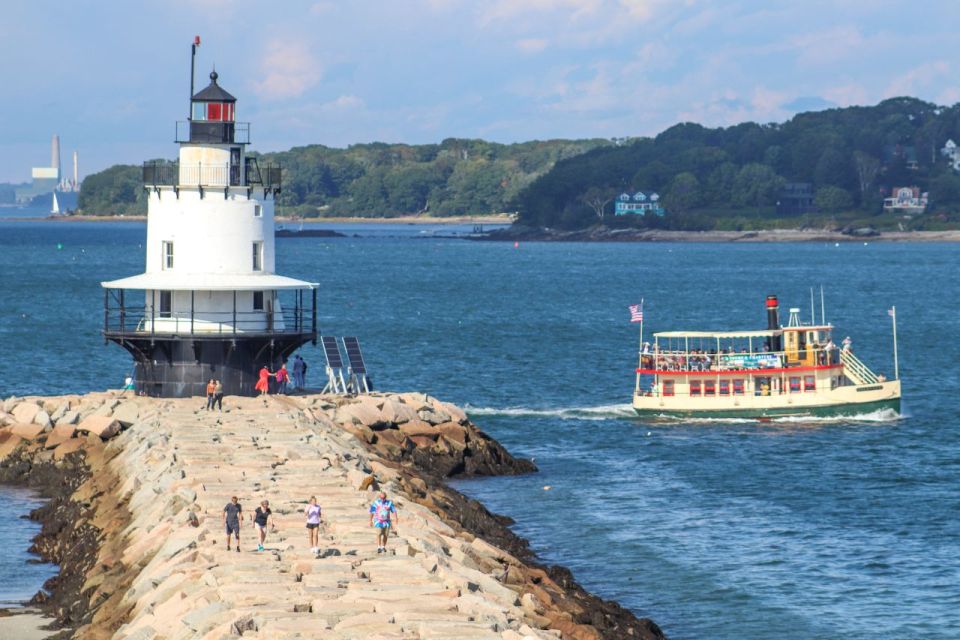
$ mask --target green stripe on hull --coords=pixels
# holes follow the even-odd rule
[[[706,418],[741,418],[756,419],[797,416],[804,417],[837,417],[861,415],[885,409],[891,409],[900,414],[900,398],[853,404],[849,403],[798,408],[794,407],[782,407],[762,409],[742,409],[699,411],[695,410],[683,411],[660,409],[642,409],[634,408],[639,415],[645,417]]]

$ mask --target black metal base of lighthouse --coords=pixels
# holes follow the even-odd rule
[[[134,358],[134,384],[137,393],[155,397],[180,397],[205,396],[208,380],[213,379],[221,381],[225,395],[253,396],[258,393],[255,389],[259,371],[264,366],[275,372],[284,361],[305,343],[315,340],[315,333],[290,333],[261,336],[249,336],[226,338],[133,337],[129,335],[108,338],[124,347]]]

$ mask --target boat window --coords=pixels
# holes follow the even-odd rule
[[[744,395],[745,389],[744,380],[740,379],[735,379],[733,382],[733,389],[734,395]]]
[[[674,380],[666,380],[662,382],[663,396],[674,396]]]
[[[698,380],[690,380],[690,396],[701,396],[701,382]]]
[[[710,381],[705,381],[704,386],[704,396],[716,396],[716,383],[712,380],[708,380]]]
[[[815,391],[816,389],[815,376],[809,375],[804,377],[804,391]]]
[[[800,380],[800,376],[792,376],[789,378],[790,392],[793,393],[801,391]]]
[[[719,383],[719,395],[726,396],[730,395],[730,382],[727,380],[721,380]]]

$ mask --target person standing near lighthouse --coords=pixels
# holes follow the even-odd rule
[[[269,392],[269,380],[274,374],[269,370],[267,366],[263,366],[259,372],[259,378],[255,386],[255,389],[260,392],[259,396],[266,396]]]

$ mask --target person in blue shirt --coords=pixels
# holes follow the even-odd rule
[[[376,528],[377,532],[378,554],[386,552],[386,543],[392,526],[398,524],[399,518],[396,508],[393,502],[387,499],[387,493],[381,490],[378,494],[378,499],[372,503],[369,510],[370,518],[370,526]]]

